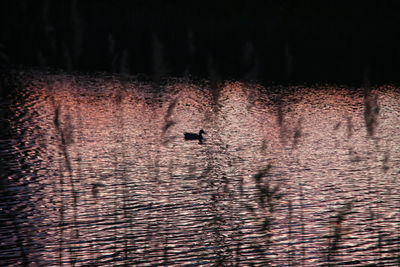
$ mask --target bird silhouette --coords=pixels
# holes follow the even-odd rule
[[[202,144],[204,139],[203,134],[206,134],[204,130],[202,129],[201,129],[198,134],[194,133],[184,133],[184,139],[187,140],[198,140],[200,144]]]

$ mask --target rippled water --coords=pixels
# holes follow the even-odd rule
[[[398,186],[400,173],[400,94],[398,88],[382,87],[377,89],[353,90],[335,87],[269,89],[256,85],[228,82],[210,90],[207,84],[173,81],[161,86],[114,78],[37,74],[25,79],[12,100],[1,102],[10,128],[5,130],[0,150],[3,166],[0,206],[0,266],[95,266],[216,265],[263,266],[374,265],[397,266],[400,262],[400,190]],[[183,140],[183,132],[196,132],[200,129],[206,130],[205,143]]]

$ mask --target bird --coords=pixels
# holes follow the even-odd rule
[[[198,140],[200,145],[201,144],[203,143],[203,134],[207,134],[206,133],[202,128],[199,132],[199,134],[193,133],[184,133],[184,139],[187,140]]]

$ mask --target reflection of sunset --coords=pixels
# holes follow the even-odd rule
[[[204,85],[178,82],[159,88],[146,84],[96,80],[60,76],[46,77],[23,90],[22,101],[16,104],[14,126],[22,141],[13,145],[13,154],[28,166],[9,179],[24,190],[24,212],[30,213],[27,225],[33,221],[39,232],[22,232],[20,239],[31,240],[32,247],[26,257],[34,257],[39,265],[110,265],[211,264],[219,260],[226,264],[290,265],[299,262],[309,266],[323,264],[328,259],[337,264],[356,261],[375,262],[379,250],[379,258],[391,264],[391,251],[399,245],[394,239],[398,226],[398,195],[397,182],[399,170],[399,94],[392,88],[383,88],[372,91],[377,97],[379,112],[374,136],[367,136],[364,95],[347,89],[331,88],[288,88],[287,93],[278,96],[259,86],[233,82],[223,84],[220,89],[209,89]],[[202,127],[206,132],[204,145],[183,140],[184,131],[197,132]],[[15,242],[8,237],[5,242]]]

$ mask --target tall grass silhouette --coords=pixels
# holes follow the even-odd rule
[[[60,228],[59,255],[60,265],[63,260],[64,240],[64,230],[63,230],[65,221],[64,214],[65,203],[64,200],[67,192],[71,194],[72,200],[73,215],[72,222],[74,226],[72,230],[74,238],[79,238],[79,228],[77,227],[78,209],[77,211],[78,194],[75,187],[74,176],[71,157],[68,148],[74,141],[73,138],[73,127],[70,115],[65,115],[65,121],[62,121],[61,116],[61,106],[51,95],[51,103],[54,109],[54,117],[53,121],[56,137],[58,141],[58,147],[63,158],[63,163],[60,162],[59,174],[60,194],[59,196],[61,200],[60,215]],[[75,255],[75,251],[72,245],[68,245],[70,262],[74,265],[77,260],[77,256]],[[66,191],[64,186],[66,183],[63,173],[65,167],[67,171],[69,180],[70,192]]]
[[[372,94],[370,89],[366,88],[364,91],[364,118],[368,137],[374,137],[378,123],[378,118],[380,109],[378,101],[378,98],[376,94]]]
[[[336,257],[339,251],[340,247],[340,242],[342,241],[344,233],[344,229],[345,229],[344,225],[346,217],[352,208],[352,203],[350,202],[343,205],[337,212],[332,219],[331,233],[328,237],[328,242],[326,254],[326,261],[328,266],[335,266],[337,265],[336,261]]]

